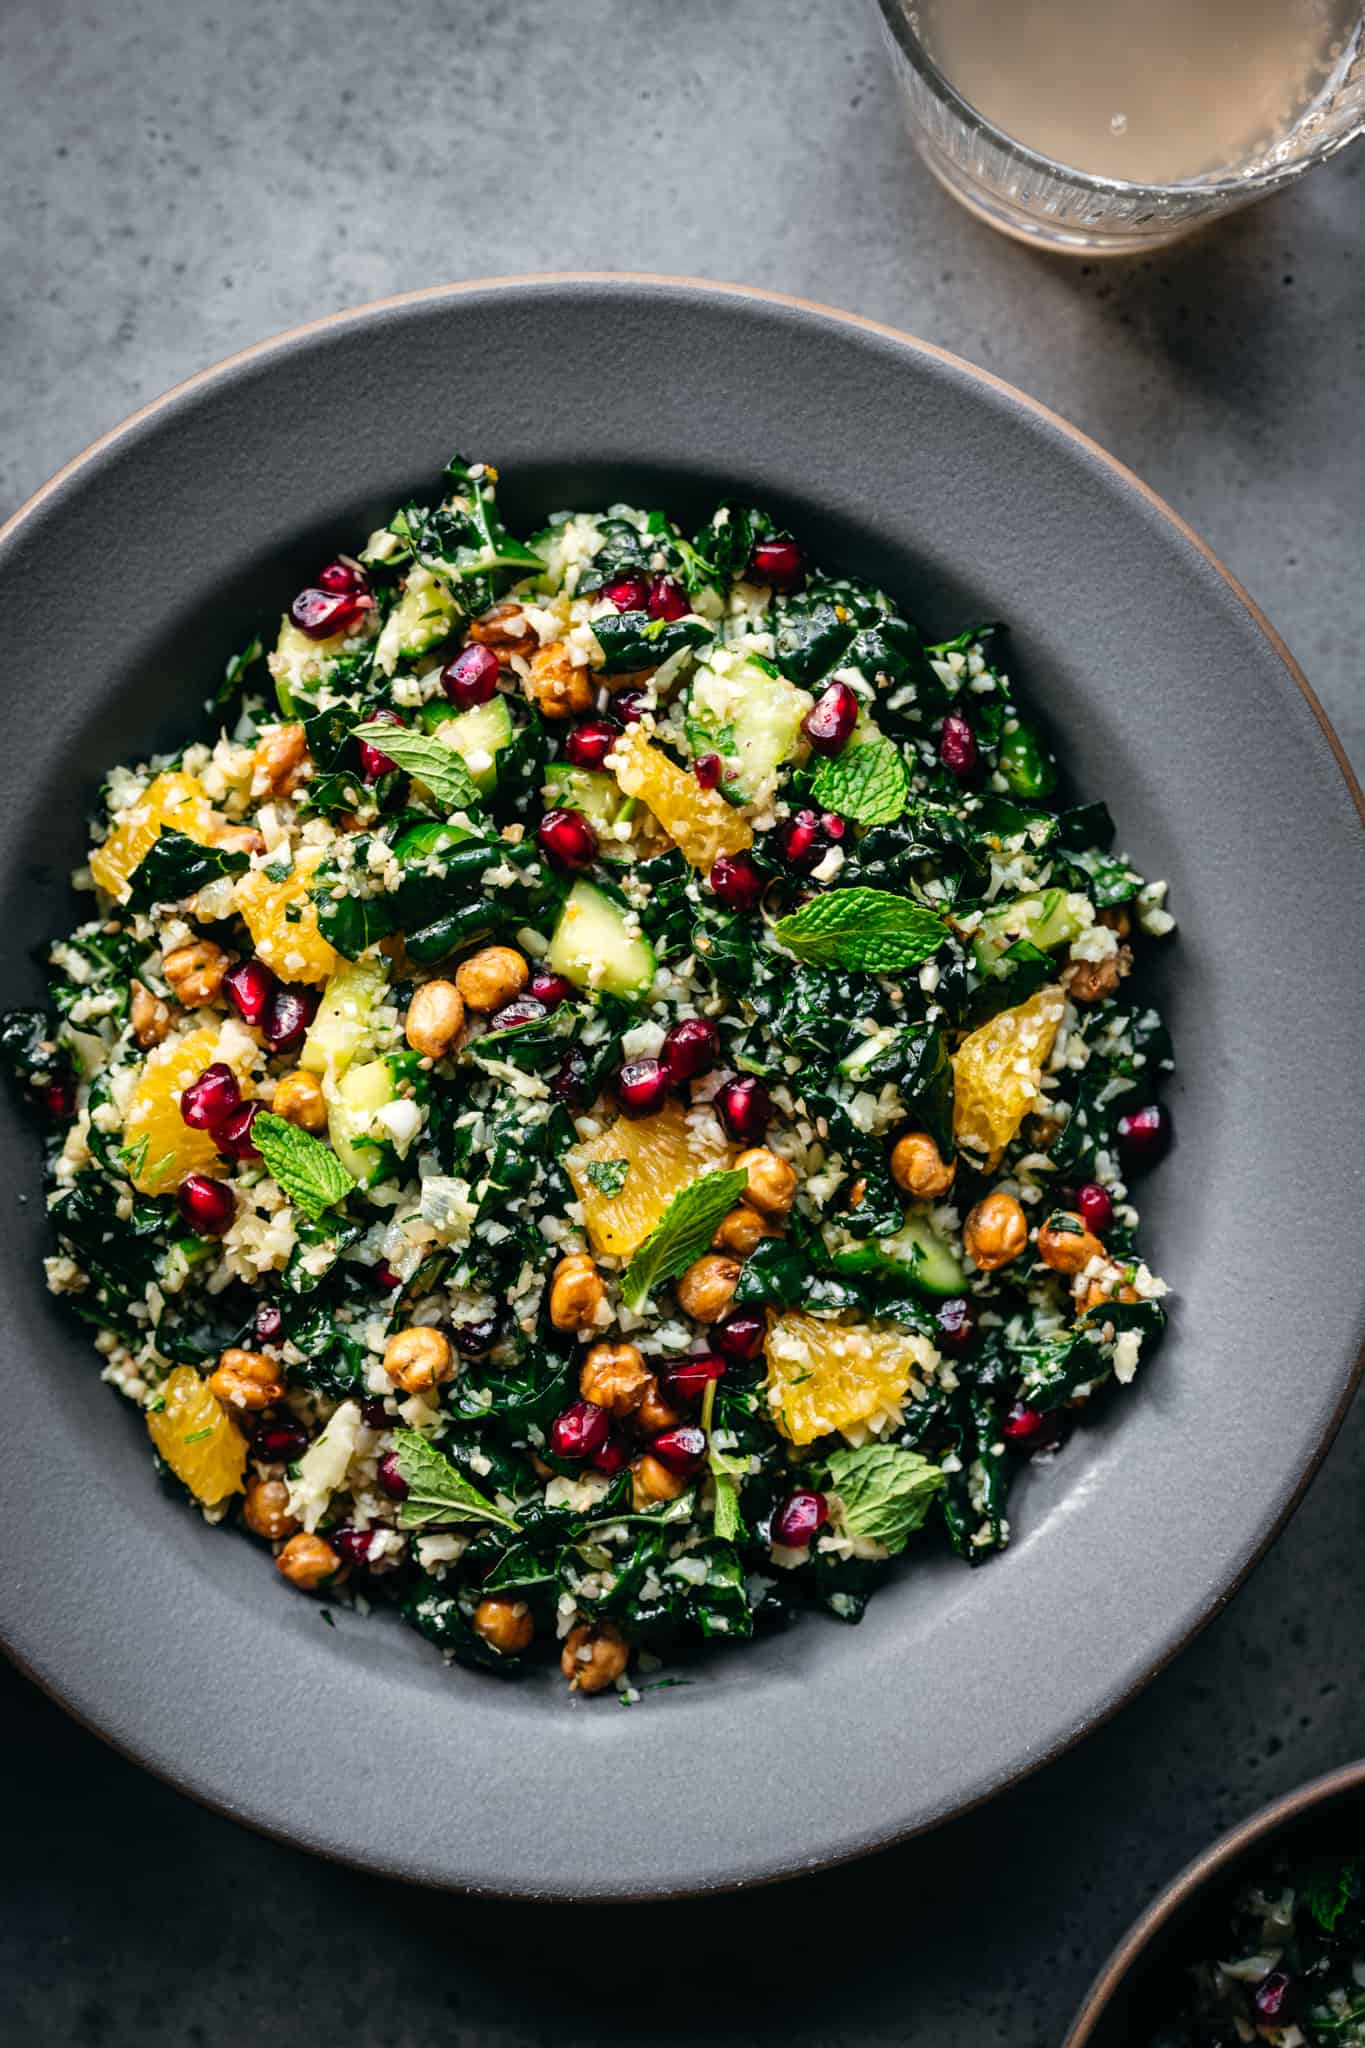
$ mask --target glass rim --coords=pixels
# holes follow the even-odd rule
[[[1225,176],[1183,180],[1157,184],[1113,178],[1085,171],[1023,143],[986,117],[956,88],[937,65],[908,19],[909,0],[876,0],[885,26],[904,55],[934,94],[948,105],[971,131],[986,138],[1007,157],[1041,174],[1065,174],[1068,181],[1089,192],[1161,199],[1233,196],[1263,193],[1290,182],[1365,133],[1365,110],[1343,130],[1291,163]]]

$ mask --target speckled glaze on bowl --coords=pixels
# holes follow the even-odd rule
[[[5,1211],[0,1303],[8,1451],[0,1508],[0,1636],[35,1679],[128,1754],[213,1806],[311,1849],[416,1880],[514,1895],[618,1899],[754,1883],[869,1851],[980,1802],[1075,1740],[1149,1679],[1229,1595],[1295,1503],[1353,1391],[1364,1324],[1357,1225],[1365,1134],[1360,1075],[1365,846],[1355,787],[1317,706],[1266,624],[1188,528],[1100,449],[1000,382],[903,335],[793,300],[684,281],[608,277],[515,280],[422,293],[316,324],[233,359],[140,413],[63,472],[0,534],[0,600],[11,701],[25,713],[0,762],[3,989],[11,1002],[37,994],[33,949],[71,917],[66,875],[83,851],[82,814],[106,765],[192,735],[225,659],[333,550],[432,479],[453,447],[499,463],[510,520],[623,497],[691,514],[724,490],[756,497],[799,525],[824,559],[882,579],[930,629],[999,617],[1013,624],[1012,668],[1051,727],[1080,791],[1110,798],[1124,846],[1171,886],[1182,937],[1155,970],[1178,1050],[1177,1149],[1145,1193],[1153,1262],[1177,1289],[1174,1329],[1160,1357],[1015,1498],[1013,1549],[975,1574],[947,1556],[902,1573],[855,1631],[824,1620],[700,1665],[635,1708],[568,1698],[557,1676],[513,1686],[444,1665],[414,1633],[297,1597],[251,1543],[210,1530],[156,1488],[137,1414],[100,1386],[89,1342],[42,1292],[38,1261],[46,1245],[34,1134],[7,1100],[0,1107]]]

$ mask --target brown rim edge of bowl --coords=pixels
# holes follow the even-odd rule
[[[127,435],[182,398],[254,361],[332,328],[395,309],[487,291],[575,285],[674,289],[793,309],[879,337],[950,367],[1045,422],[1145,501],[1204,559],[1247,613],[1308,705],[1323,734],[1365,830],[1365,794],[1323,706],[1278,631],[1205,540],[1160,494],[1086,432],[996,374],[892,325],[794,294],[718,280],[637,271],[565,271],[502,275],[421,287],[336,311],[285,330],[222,358],[136,409],[74,456],[0,524],[0,547],[76,474]],[[606,1899],[571,1900],[559,1895],[557,1903],[610,1906],[714,1895],[781,1883],[877,1855],[978,1810],[1052,1763],[1121,1712],[1167,1669],[1234,1597],[1295,1513],[1334,1441],[1365,1372],[1365,1345],[1361,1343],[1342,1393],[1297,1484],[1236,1577],[1161,1658],[1091,1719],[947,1817],[898,1832],[866,1847],[821,1859],[815,1871],[802,1862],[760,1878],[658,1889]],[[0,1643],[8,1658],[45,1696],[119,1755],[202,1807],[276,1842],[359,1872],[414,1886],[525,1903],[537,1895],[421,1878],[311,1843],[217,1801],[169,1770],[156,1769],[72,1708],[5,1641]],[[1070,2036],[1063,2048],[1082,2048]]]

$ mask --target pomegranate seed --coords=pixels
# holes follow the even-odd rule
[[[649,589],[647,610],[652,619],[676,620],[687,615],[691,609],[690,601],[683,587],[672,576],[660,575],[655,577]]]
[[[1097,1183],[1091,1182],[1082,1185],[1078,1191],[1076,1199],[1081,1216],[1088,1230],[1102,1238],[1113,1223],[1113,1203],[1106,1189]]]
[[[705,1457],[707,1442],[706,1433],[697,1425],[681,1424],[664,1431],[654,1437],[649,1446],[650,1454],[654,1456],[672,1472],[685,1476],[696,1471]]]
[[[715,1099],[716,1106],[728,1132],[736,1142],[749,1146],[760,1144],[771,1119],[772,1107],[767,1088],[757,1076],[734,1077],[721,1089]]]
[[[383,1397],[368,1397],[361,1400],[360,1406],[362,1419],[367,1427],[376,1430],[388,1429],[391,1420]]]
[[[338,559],[328,564],[320,573],[317,580],[319,588],[333,594],[352,595],[367,594],[369,586],[366,577],[355,567],[346,561]]]
[[[456,1346],[463,1355],[471,1358],[483,1356],[491,1349],[497,1338],[499,1327],[497,1318],[490,1316],[466,1323],[452,1325],[452,1335]]]
[[[633,1119],[649,1115],[664,1107],[672,1079],[669,1069],[662,1060],[655,1058],[641,1058],[625,1062],[618,1071],[615,1084],[617,1097],[623,1114]]]
[[[76,1092],[74,1081],[70,1075],[59,1075],[50,1080],[41,1091],[41,1098],[48,1113],[58,1119],[69,1119],[75,1114]]]
[[[262,1462],[277,1464],[289,1464],[301,1457],[309,1442],[307,1431],[297,1422],[291,1419],[272,1420],[259,1423],[252,1436],[252,1456]]]
[[[400,1501],[408,1496],[410,1489],[409,1484],[401,1473],[398,1454],[390,1450],[379,1460],[376,1473],[378,1484],[390,1498]]]
[[[199,1235],[221,1236],[228,1230],[235,1214],[236,1203],[233,1191],[222,1183],[197,1172],[186,1176],[177,1189],[177,1205],[185,1223]]]
[[[590,1098],[590,1084],[591,1068],[587,1057],[579,1047],[572,1047],[566,1054],[551,1085],[552,1092],[557,1100],[571,1107],[584,1107]]]
[[[693,764],[694,777],[701,788],[708,791],[716,789],[721,779],[722,769],[721,757],[713,753],[698,757]]]
[[[601,768],[621,730],[614,721],[603,718],[583,721],[568,732],[564,744],[564,756],[571,765],[591,769]]]
[[[613,605],[618,612],[634,612],[647,610],[650,590],[649,580],[643,575],[623,574],[609,580],[601,586],[598,595]]]
[[[358,741],[363,778],[372,784],[383,775],[395,770],[397,764],[369,741]],[[395,712],[388,710],[380,710],[373,713],[371,721],[397,727],[403,727],[406,722]]]
[[[936,1341],[938,1349],[960,1355],[970,1349],[975,1338],[977,1321],[975,1308],[967,1297],[955,1297],[939,1302],[936,1317],[938,1332]]]
[[[402,1284],[400,1276],[396,1274],[386,1260],[382,1260],[371,1270],[374,1283],[382,1292],[398,1291]]]
[[[273,972],[261,961],[253,957],[235,967],[225,976],[223,985],[234,1007],[248,1025],[260,1024],[277,983]]]
[[[766,886],[764,878],[748,854],[743,852],[732,855],[721,855],[711,867],[709,880],[713,893],[724,908],[735,913],[749,912],[757,908]]]
[[[672,1081],[677,1084],[712,1070],[720,1058],[720,1040],[716,1024],[700,1017],[681,1020],[670,1028],[665,1037],[662,1052],[662,1059]]]
[[[612,1432],[601,1447],[591,1455],[590,1461],[594,1468],[613,1477],[628,1462],[629,1452],[624,1438]]]
[[[946,715],[941,729],[939,752],[942,763],[953,775],[961,779],[970,776],[977,767],[978,753],[975,735],[968,721],[955,711]]]
[[[496,692],[499,674],[499,662],[491,647],[474,641],[457,653],[441,670],[441,684],[447,699],[461,710],[473,708],[490,701]]]
[[[316,1012],[318,997],[316,991],[277,985],[271,992],[262,1022],[263,1034],[271,1048],[277,1052],[293,1051],[302,1041]]]
[[[229,1066],[221,1062],[215,1062],[203,1070],[182,1092],[180,1104],[181,1116],[186,1125],[197,1130],[213,1130],[235,1111],[241,1103],[241,1092],[237,1076]]]
[[[627,688],[616,693],[612,700],[614,710],[618,718],[629,725],[638,722],[646,708],[646,695],[641,689]]]
[[[490,1017],[490,1030],[496,1032],[514,1029],[543,1020],[548,1014],[546,1007],[527,992],[505,1004]]]
[[[719,1357],[704,1355],[682,1359],[670,1368],[666,1378],[667,1390],[672,1397],[685,1402],[701,1399],[707,1385],[723,1376],[726,1370],[725,1361]]]
[[[802,721],[802,729],[814,750],[823,755],[837,754],[845,747],[856,725],[859,713],[858,699],[849,685],[835,681],[828,686]]]
[[[597,854],[597,838],[592,826],[581,812],[556,808],[545,813],[537,827],[537,837],[540,848],[552,865],[564,871],[581,871],[591,865]]]
[[[770,539],[758,543],[753,550],[748,567],[750,578],[780,591],[788,592],[796,589],[804,579],[804,557],[800,546],[791,539]]]
[[[821,1493],[803,1489],[790,1494],[774,1517],[771,1527],[772,1542],[787,1548],[804,1548],[828,1520],[829,1513],[826,1499]]]
[[[253,1100],[242,1104],[215,1127],[213,1135],[220,1153],[231,1160],[239,1162],[253,1160],[261,1156],[252,1136],[253,1123],[263,1106],[259,1101]]]
[[[1051,1417],[1046,1413],[1021,1402],[1015,1404],[1001,1425],[1001,1434],[1009,1442],[1034,1444],[1048,1429]]]
[[[740,1310],[713,1328],[711,1335],[714,1344],[723,1357],[734,1363],[749,1362],[757,1356],[766,1334],[766,1323],[762,1315]]]
[[[797,872],[808,873],[820,864],[833,842],[843,836],[844,821],[833,814],[822,814],[810,809],[802,809],[782,827],[778,835],[779,852],[785,864]],[[837,829],[830,831],[831,820]]]
[[[610,1431],[610,1417],[605,1409],[584,1399],[573,1403],[556,1418],[551,1430],[551,1447],[556,1456],[570,1460],[581,1460],[592,1456],[606,1444]]]
[[[372,601],[367,594],[352,592],[337,592],[311,586],[299,592],[290,606],[290,618],[294,625],[308,637],[315,639],[328,638],[344,631],[357,622],[371,606]]]
[[[541,971],[532,975],[527,993],[541,1005],[547,1014],[556,1009],[573,995],[573,986],[565,977],[546,971]]]
[[[256,1307],[253,1324],[255,1338],[258,1344],[267,1344],[277,1342],[282,1334],[283,1324],[282,1313],[278,1305],[271,1301],[260,1301]]]
[[[1119,1147],[1124,1159],[1135,1165],[1152,1163],[1164,1153],[1170,1141],[1171,1131],[1169,1114],[1161,1105],[1151,1104],[1118,1118],[1116,1129]]]
[[[374,1532],[349,1526],[344,1526],[329,1532],[329,1539],[334,1547],[348,1560],[358,1566],[365,1566],[369,1561],[374,1539]]]
[[[1252,1996],[1252,2003],[1259,2019],[1282,2025],[1290,2018],[1293,2001],[1291,1995],[1292,1979],[1286,1971],[1279,1969],[1270,1972],[1256,1987]]]

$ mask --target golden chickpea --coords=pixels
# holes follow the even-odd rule
[[[469,1009],[490,1013],[523,992],[530,978],[529,966],[523,955],[512,947],[490,946],[473,955],[458,967],[455,978],[457,992]]]
[[[712,1247],[717,1250],[730,1253],[741,1259],[752,1253],[764,1236],[770,1234],[770,1224],[746,1201],[739,1204],[722,1219],[712,1238]]]
[[[454,1377],[456,1365],[449,1339],[440,1331],[428,1326],[414,1326],[395,1334],[388,1339],[383,1356],[384,1369],[393,1382],[408,1393],[422,1393]]]
[[[247,1482],[243,1507],[243,1520],[250,1531],[265,1540],[274,1542],[291,1535],[298,1529],[298,1522],[290,1511],[288,1486],[281,1478],[263,1479],[253,1475]]]
[[[163,973],[167,983],[179,1001],[188,1009],[210,1004],[217,1000],[228,965],[227,955],[213,942],[201,938],[175,949],[163,959]]]
[[[638,1348],[630,1343],[615,1344],[597,1343],[588,1349],[580,1374],[579,1387],[582,1398],[619,1417],[631,1414],[638,1408],[652,1384],[652,1377]]]
[[[348,1568],[336,1552],[321,1537],[301,1532],[290,1537],[276,1557],[276,1567],[293,1585],[306,1592],[324,1591],[341,1584],[347,1575]]]
[[[1103,1257],[1103,1247],[1099,1240],[1087,1230],[1081,1217],[1073,1211],[1055,1211],[1037,1232],[1037,1251],[1044,1263],[1054,1270],[1069,1275],[1079,1274],[1092,1258]]]
[[[565,1331],[589,1329],[595,1325],[599,1308],[606,1299],[605,1285],[591,1257],[584,1252],[565,1256],[557,1265],[550,1285],[549,1308],[551,1321],[555,1328]]]
[[[527,620],[521,606],[511,601],[504,601],[493,606],[469,625],[467,638],[471,641],[491,647],[501,655],[529,658],[539,645],[538,636]]]
[[[526,696],[538,706],[543,716],[554,720],[565,719],[589,710],[595,700],[596,686],[592,673],[587,667],[572,662],[563,642],[555,642],[538,650],[531,658],[531,672],[523,685]]]
[[[276,1085],[272,1103],[273,1114],[305,1131],[316,1133],[326,1129],[328,1118],[327,1105],[322,1085],[315,1075],[302,1069],[281,1078]]]
[[[661,1392],[657,1379],[651,1377],[637,1412],[639,1427],[651,1434],[677,1426],[682,1419],[681,1414],[668,1403]]]
[[[964,1244],[969,1256],[980,1269],[987,1271],[997,1270],[1017,1258],[1027,1245],[1028,1227],[1023,1209],[1014,1197],[996,1190],[983,1198],[969,1213],[964,1226]]]
[[[473,1615],[473,1630],[501,1656],[518,1656],[529,1648],[535,1633],[533,1618],[526,1602],[508,1595],[494,1595],[481,1600]]]
[[[688,1486],[687,1479],[673,1472],[650,1453],[645,1453],[632,1463],[632,1503],[638,1512],[657,1503],[677,1498]]]
[[[1106,1283],[1098,1278],[1087,1283],[1077,1305],[1077,1316],[1084,1316],[1096,1309],[1114,1302],[1133,1303],[1139,1300],[1137,1292],[1131,1285],[1124,1283],[1115,1288],[1112,1283]]]
[[[932,1138],[926,1132],[912,1131],[904,1134],[893,1147],[890,1164],[893,1179],[906,1194],[923,1199],[940,1197],[952,1186],[956,1171],[956,1160],[945,1162]]]
[[[748,1179],[745,1200],[765,1216],[782,1217],[790,1213],[797,1189],[797,1176],[790,1164],[768,1148],[758,1147],[743,1151],[735,1161],[735,1168],[746,1172]]]
[[[439,979],[424,983],[415,992],[409,1005],[405,1021],[405,1033],[408,1045],[421,1056],[437,1060],[449,1055],[458,1041],[465,1024],[465,1002],[456,982]]]
[[[1099,961],[1073,960],[1063,971],[1060,978],[1072,1000],[1080,1004],[1096,1004],[1117,992],[1121,980],[1131,969],[1131,950],[1121,945],[1117,952]]]
[[[300,724],[287,724],[266,729],[260,736],[253,754],[251,786],[251,796],[258,799],[292,794],[311,768],[304,727]]]
[[[134,979],[130,984],[130,1001],[129,1016],[134,1040],[141,1049],[150,1049],[164,1040],[170,1028],[171,1014],[167,1004]]]
[[[620,1630],[609,1620],[591,1625],[581,1624],[572,1629],[565,1640],[561,1656],[561,1670],[573,1689],[590,1694],[610,1686],[626,1671],[630,1649]]]
[[[258,1413],[282,1398],[285,1391],[279,1365],[263,1353],[230,1348],[222,1352],[218,1365],[208,1379],[209,1390],[225,1407],[238,1413]]]
[[[723,1254],[707,1253],[694,1262],[674,1283],[676,1298],[686,1314],[695,1320],[706,1323],[717,1321],[728,1311],[739,1279],[741,1268],[739,1260]]]

